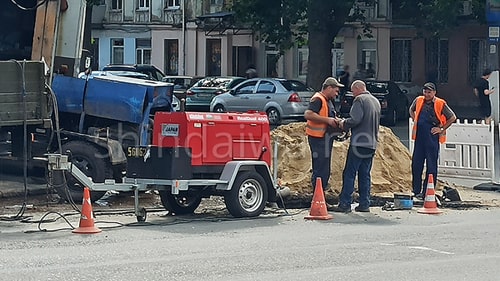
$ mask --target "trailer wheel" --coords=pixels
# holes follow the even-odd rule
[[[254,171],[245,171],[238,174],[230,190],[224,195],[226,206],[231,215],[235,217],[251,217],[260,215],[264,209],[268,196],[268,191],[264,178]]]
[[[166,210],[179,215],[191,214],[197,209],[201,202],[202,197],[195,195],[182,194],[174,195],[176,194],[171,194],[170,190],[160,190],[159,193],[161,201]]]
[[[62,145],[63,152],[69,151],[71,152],[70,157],[71,162],[96,183],[100,183],[104,182],[106,178],[111,178],[112,171],[109,163],[98,148],[88,143],[81,141],[72,141]],[[64,178],[62,173],[57,173],[59,178],[57,181],[56,188],[57,193],[63,198],[68,198],[68,194],[75,203],[81,202],[83,197],[83,190],[84,186],[68,172],[64,172]],[[97,200],[103,196],[105,192],[103,191],[91,191],[91,201]],[[66,184],[64,184],[64,179],[65,177]]]

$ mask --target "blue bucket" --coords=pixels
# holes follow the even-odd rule
[[[413,205],[413,200],[411,195],[405,194],[399,194],[395,193],[394,196],[394,208],[397,209],[401,209],[408,210],[412,209]]]

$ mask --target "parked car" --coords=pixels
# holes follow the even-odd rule
[[[271,125],[279,125],[283,119],[302,119],[305,111],[308,107],[310,99],[314,94],[315,91],[299,81],[293,80],[274,78],[252,78],[238,85],[229,92],[216,96],[210,104],[210,110],[214,112],[224,112],[228,111],[245,112],[251,110],[266,112]]]
[[[186,97],[186,91],[191,87],[197,82],[202,79],[202,77],[182,76],[165,76],[163,79],[164,82],[173,83],[174,85],[174,95],[179,99],[185,99]]]
[[[124,71],[137,72],[142,73],[148,75],[149,79],[157,81],[162,81],[165,76],[162,71],[153,65],[141,64],[111,64],[106,66],[101,70],[106,71]]]
[[[395,82],[391,81],[365,80],[367,90],[378,99],[381,105],[381,122],[389,126],[394,126],[398,120],[408,118],[409,114],[408,112],[409,102],[406,94],[406,90],[401,90]],[[342,98],[339,111],[341,116],[348,117],[352,104],[354,98],[352,92],[347,92],[345,96]]]
[[[228,91],[235,86],[247,79],[240,77],[234,77],[230,76],[228,77],[207,77],[202,79],[194,84],[186,93],[186,102],[185,107],[186,111],[205,111],[205,112],[210,110],[210,103],[214,97]]]

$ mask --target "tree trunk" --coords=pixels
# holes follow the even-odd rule
[[[309,35],[308,39],[309,55],[308,61],[307,84],[317,90],[321,90],[322,83],[327,77],[332,76],[332,54],[333,40],[345,22],[353,5],[353,0],[336,1],[326,0],[310,0],[308,7],[308,31]]]
[[[318,31],[309,31],[309,53],[307,75],[307,84],[313,88],[318,91],[321,90],[322,84],[327,77],[332,76],[332,37],[324,32]]]

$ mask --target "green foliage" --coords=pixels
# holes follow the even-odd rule
[[[236,15],[236,19],[240,22],[249,24],[252,29],[259,32],[260,35],[259,40],[275,44],[280,51],[288,50],[296,41],[303,45],[305,41],[306,30],[303,24],[307,16],[306,12],[307,0],[284,0],[280,1],[274,0],[233,0],[233,10]]]
[[[469,20],[483,23],[485,20],[485,0],[471,0],[472,10],[472,15],[463,15],[463,0],[421,0],[417,1],[413,0],[392,0],[394,22],[399,23],[404,23],[414,25],[417,29],[419,36],[427,37],[438,36],[456,27],[462,22]]]

